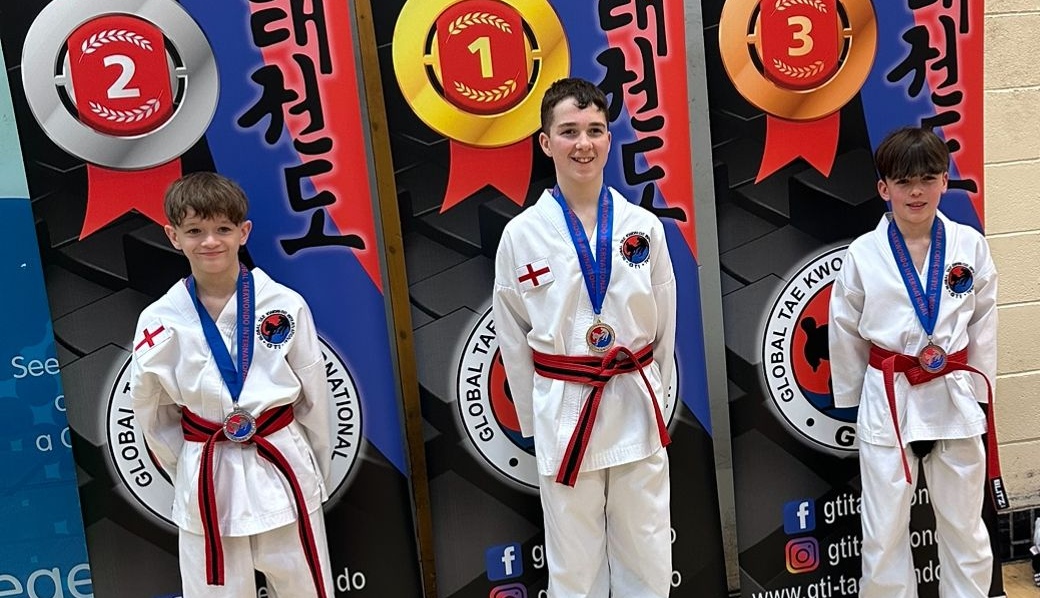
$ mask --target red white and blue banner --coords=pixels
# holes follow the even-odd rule
[[[494,257],[504,224],[554,183],[552,164],[535,145],[542,95],[554,80],[572,75],[593,81],[608,95],[612,147],[605,180],[628,198],[657,214],[664,223],[679,286],[676,359],[678,376],[665,415],[672,437],[673,596],[726,596],[725,577],[708,403],[699,290],[687,87],[688,67],[683,3],[677,0],[590,2],[563,0],[394,0],[373,6],[401,210],[426,442],[439,595],[455,598],[545,596],[547,581],[533,442],[521,436],[497,346],[491,303]]]
[[[94,583],[99,595],[157,597],[179,593],[176,531],[170,520],[172,486],[143,443],[130,409],[127,366],[138,313],[187,273],[187,262],[164,240],[161,204],[164,187],[182,173],[213,170],[238,181],[250,199],[253,233],[243,259],[302,294],[311,306],[324,351],[335,429],[332,484],[325,512],[336,595],[415,596],[422,594],[396,368],[391,333],[375,185],[353,3],[325,1],[57,0],[25,2],[0,10],[0,34],[12,68],[11,83],[31,197],[64,381]]]
[[[982,135],[983,6],[971,2],[836,0],[730,0],[702,3],[717,207],[742,596],[857,596],[860,573],[860,488],[855,409],[834,408],[827,350],[827,319],[830,290],[850,240],[874,228],[886,208],[877,191],[873,152],[887,133],[906,124],[933,127],[952,150],[949,188],[939,207],[948,217],[981,230],[983,223]],[[915,496],[910,532],[919,596],[935,598],[940,567],[928,490],[922,483]],[[992,595],[1002,595],[997,562]]]
[[[0,527],[5,531],[0,546],[0,596],[92,596],[93,588],[84,535],[70,432],[66,416],[66,399],[61,381],[35,224],[24,173],[4,59],[0,56],[0,218],[5,224],[0,240],[0,253],[5,282],[0,298],[7,312],[4,340],[0,349],[3,371],[0,375]]]

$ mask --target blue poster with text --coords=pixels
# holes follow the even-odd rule
[[[0,54],[0,222],[5,223],[0,238],[0,269],[4,282],[0,289],[0,305],[4,305],[4,332],[0,346],[0,529],[4,530],[0,545],[0,596],[67,596],[81,598],[93,596],[68,425],[37,239],[7,83],[7,71]]]

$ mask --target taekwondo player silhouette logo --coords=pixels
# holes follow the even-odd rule
[[[834,280],[840,271],[847,245],[814,257],[791,274],[777,296],[767,316],[762,337],[761,370],[775,412],[797,437],[816,449],[839,455],[847,455],[856,449],[855,408],[835,408],[830,379],[830,367],[828,351],[828,312],[830,295]]]

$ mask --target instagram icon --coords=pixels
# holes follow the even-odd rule
[[[512,584],[502,585],[494,587],[489,594],[489,598],[528,598],[526,587],[522,584],[514,583]]]
[[[819,547],[817,539],[810,537],[792,539],[786,544],[785,551],[787,569],[790,573],[795,574],[807,573],[816,569],[819,564]]]

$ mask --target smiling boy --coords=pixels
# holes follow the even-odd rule
[[[992,480],[1000,479],[991,409],[978,408],[991,399],[989,385],[996,373],[997,275],[985,238],[974,229],[949,220],[937,209],[948,184],[949,151],[945,143],[929,130],[907,126],[888,135],[877,148],[878,192],[891,206],[873,231],[856,239],[849,247],[830,299],[829,354],[835,407],[859,407],[857,420],[862,491],[861,513],[863,529],[861,598],[910,598],[917,595],[908,524],[919,468],[924,470],[935,515],[941,573],[938,594],[949,597],[982,598],[989,594],[993,554],[981,516],[987,467]],[[990,463],[980,437],[987,432]],[[996,492],[997,505],[1007,498]]]
[[[172,518],[177,526],[183,597],[256,597],[254,569],[264,573],[270,590],[277,595],[330,598],[333,593],[322,509],[331,462],[329,400],[323,357],[310,312],[302,296],[272,280],[262,269],[247,270],[238,257],[252,230],[246,197],[237,184],[215,173],[193,173],[176,180],[166,192],[165,209],[169,224],[163,228],[174,247],[185,254],[192,273],[141,313],[132,359],[131,393],[133,410],[152,453],[175,486]]]
[[[671,555],[667,431],[661,414],[672,374],[675,327],[676,286],[662,224],[655,216],[604,185],[603,174],[610,148],[606,97],[594,84],[578,78],[556,81],[543,96],[540,147],[553,161],[558,184],[506,226],[497,252],[493,308],[501,353],[523,436],[534,436],[544,521],[550,598],[605,597],[647,598],[668,596],[671,576]]]

